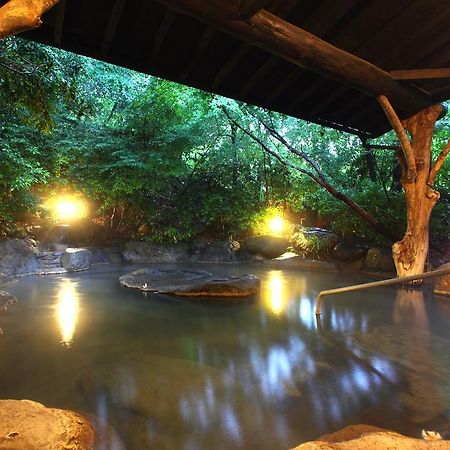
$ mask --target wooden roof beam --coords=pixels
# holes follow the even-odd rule
[[[55,44],[60,45],[62,41],[62,37],[64,20],[66,7],[66,0],[60,0],[60,1],[56,9],[56,20],[54,34],[54,40]]]
[[[396,70],[389,72],[394,80],[414,80],[437,79],[450,78],[450,68],[438,68],[436,69],[422,69],[400,70]]]
[[[164,14],[159,27],[155,36],[150,57],[148,62],[149,64],[156,59],[173,22],[176,14],[173,10],[167,9]]]
[[[240,0],[240,6],[239,15],[243,18],[247,19],[252,17],[261,10],[269,6],[274,0]]]
[[[292,63],[349,86],[371,96],[386,95],[394,107],[403,118],[406,114],[410,115],[431,105],[432,101],[430,97],[417,90],[409,90],[393,79],[389,73],[370,63],[328,43],[308,32],[296,26],[285,21],[265,10],[261,10],[250,19],[244,19],[240,16],[235,3],[221,0],[157,0],[158,2],[168,6],[181,13],[188,15],[217,28],[252,45],[259,47]]]
[[[106,29],[101,46],[101,52],[102,56],[106,56],[110,48],[113,39],[117,29],[118,25],[123,9],[126,0],[115,0],[113,6],[112,11],[110,15]]]

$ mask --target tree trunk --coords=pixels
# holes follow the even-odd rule
[[[432,210],[439,199],[439,193],[433,189],[429,183],[431,164],[431,145],[435,122],[441,110],[441,105],[435,105],[420,112],[403,122],[403,125],[409,133],[411,138],[411,145],[417,169],[417,175],[414,180],[407,180],[408,167],[404,155],[399,151],[398,155],[402,168],[402,175],[401,182],[406,196],[407,216],[407,230],[402,240],[393,244],[392,248],[395,265],[399,277],[424,273],[429,247],[429,223]]]

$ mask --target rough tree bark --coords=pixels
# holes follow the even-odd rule
[[[41,17],[44,13],[58,3],[60,0],[9,0],[5,5],[0,8],[0,39],[23,32],[27,30],[39,27],[42,24]]]
[[[450,150],[450,142],[444,147],[433,166],[431,160],[431,146],[435,123],[442,109],[442,105],[435,105],[423,110],[406,120],[400,122],[386,97],[380,95],[378,99],[399,138],[403,149],[397,153],[402,169],[401,182],[406,196],[407,214],[407,227],[406,232],[402,240],[394,243],[392,247],[393,257],[397,271],[399,277],[424,273],[429,247],[429,225],[431,213],[440,196],[439,192],[432,188],[437,174]],[[406,136],[405,128],[409,133],[410,139]]]

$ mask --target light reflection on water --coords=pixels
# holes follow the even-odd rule
[[[57,305],[56,305],[58,325],[60,330],[61,338],[61,343],[66,347],[70,347],[72,344],[79,313],[79,296],[76,289],[76,283],[75,283],[69,279],[66,279],[61,281],[57,296]]]
[[[17,309],[23,320],[4,324],[10,338],[0,342],[3,357],[0,369],[0,398],[28,398],[54,406],[82,410],[99,417],[99,431],[103,441],[97,449],[114,448],[104,444],[110,437],[109,423],[113,425],[129,449],[286,449],[351,423],[370,423],[412,433],[419,432],[426,420],[434,420],[448,411],[450,363],[441,357],[437,369],[435,362],[441,347],[449,343],[448,321],[432,307],[418,301],[413,308],[410,301],[399,302],[394,291],[367,293],[363,300],[355,296],[341,297],[324,305],[323,322],[324,336],[317,335],[314,313],[316,293],[321,289],[352,283],[334,275],[265,270],[260,267],[220,267],[221,273],[254,273],[261,277],[262,293],[257,303],[238,306],[199,305],[166,297],[147,295],[122,288],[117,284],[118,272],[103,271],[75,275],[70,278],[24,279],[11,291],[20,299]],[[62,342],[71,348],[64,352],[53,337],[45,334],[49,298],[57,298],[57,318]],[[431,334],[437,317],[442,321],[436,332],[441,336],[439,341]],[[415,336],[419,326],[427,339]],[[421,401],[428,411],[425,415],[419,412]],[[83,309],[83,321],[79,322],[81,302]],[[433,400],[421,398],[429,393]],[[429,376],[438,369],[438,377]]]

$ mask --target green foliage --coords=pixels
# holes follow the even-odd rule
[[[92,200],[96,215],[94,219],[104,227],[104,235],[110,239],[141,238],[161,242],[186,240],[197,235],[233,237],[256,231],[269,206],[296,213],[312,211],[337,234],[349,236],[355,234],[376,238],[376,234],[344,205],[305,175],[290,168],[289,163],[307,171],[310,166],[286,150],[260,123],[261,117],[282,133],[285,139],[314,158],[331,184],[356,201],[400,236],[404,230],[405,213],[404,198],[393,178],[397,161],[391,152],[377,152],[370,158],[357,137],[240,104],[236,102],[118,67],[16,38],[0,40],[0,98],[2,102],[0,136],[0,232],[12,234],[15,226],[31,222],[39,212],[39,198],[54,190],[78,190]],[[448,231],[450,185],[447,160],[436,182],[444,197],[433,213],[433,234],[441,239]],[[450,119],[449,115],[437,124],[434,157],[448,140]],[[268,153],[243,130],[250,130],[289,165],[283,164]],[[328,251],[312,239],[299,245],[312,255]],[[223,112],[224,107],[235,117],[241,128],[229,120]],[[392,143],[396,138],[388,134],[377,142]],[[375,172],[376,181],[370,181],[371,170]]]

